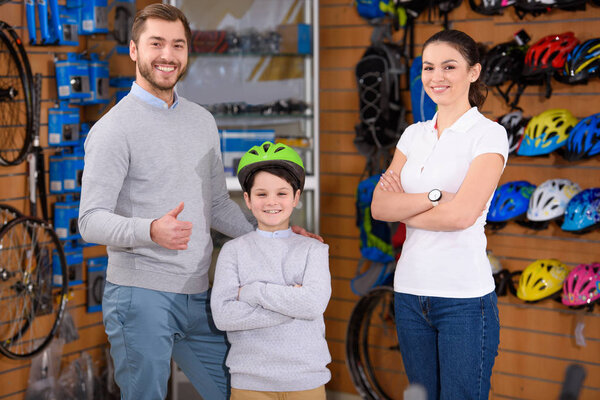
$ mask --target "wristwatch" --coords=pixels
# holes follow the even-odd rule
[[[438,205],[442,197],[442,192],[438,189],[432,189],[428,194],[428,198],[431,202],[434,207]]]

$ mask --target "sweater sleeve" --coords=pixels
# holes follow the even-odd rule
[[[218,155],[214,159],[214,163],[211,169],[211,188],[213,193],[211,211],[212,218],[211,227],[224,234],[230,237],[235,238],[254,230],[253,224],[245,217],[238,204],[233,201],[230,197],[227,189],[219,142],[215,144],[217,149],[216,154]],[[212,128],[215,132],[214,136],[218,138],[216,123]]]
[[[308,251],[308,257],[301,287],[287,286],[262,282],[256,282],[242,287],[239,298],[251,306],[260,306],[268,310],[299,319],[312,320],[322,316],[328,304],[331,294],[331,280],[328,262],[328,246],[315,241]]]
[[[82,237],[86,242],[121,247],[133,247],[149,245],[153,243],[150,237],[150,225],[154,219],[121,216],[114,213],[120,191],[128,172],[129,160],[129,146],[124,134],[117,128],[99,121],[91,130],[85,144],[85,165],[82,178],[82,186],[79,215],[79,229]]]
[[[221,250],[217,262],[215,276],[212,290],[210,303],[214,321],[218,329],[225,331],[234,331],[247,330],[270,327],[292,321],[292,318],[272,311],[267,310],[259,306],[252,306],[245,302],[238,300],[238,292],[240,285],[234,247],[230,243],[226,243]]]

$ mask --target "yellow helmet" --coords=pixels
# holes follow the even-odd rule
[[[572,129],[578,122],[577,118],[573,116],[571,112],[565,109],[549,109],[532,118],[527,125],[520,145],[517,151],[517,155],[528,156],[536,156],[548,154],[557,149],[565,145],[569,134]]]
[[[521,299],[527,301],[538,301],[561,293],[564,281],[571,268],[555,259],[542,259],[532,262],[521,274],[516,295]]]

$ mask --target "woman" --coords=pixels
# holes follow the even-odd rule
[[[478,111],[487,96],[481,92],[486,87],[479,81],[481,68],[477,46],[472,38],[460,31],[446,30],[433,35],[424,45],[422,80],[426,92],[438,106],[438,111],[432,120],[411,125],[402,135],[389,169],[383,174],[372,201],[372,216],[379,220],[404,222],[407,226],[407,237],[396,269],[394,282],[396,321],[400,347],[409,382],[422,384],[428,390],[428,399],[488,399],[491,373],[499,342],[499,325],[497,303],[491,269],[486,254],[485,219],[490,202],[506,162],[508,150],[507,134],[503,127],[487,119]]]

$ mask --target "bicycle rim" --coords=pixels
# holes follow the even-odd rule
[[[0,204],[0,229],[14,219],[23,216],[21,212],[15,208],[6,204]]]
[[[31,142],[33,122],[32,75],[26,53],[22,47],[21,41],[12,28],[0,20],[0,165],[16,165],[20,163],[26,158]]]
[[[403,388],[408,384],[404,371],[398,344],[395,326],[393,304],[393,288],[385,286],[373,289],[357,303],[350,320],[347,338],[347,359],[354,384],[363,398],[370,399],[402,399]]]
[[[29,217],[20,217],[9,222],[0,232],[0,353],[10,358],[16,359],[29,358],[43,350],[51,341],[60,323],[67,302],[67,265],[60,241],[50,226],[42,220]],[[52,273],[59,268],[62,273],[57,279]],[[55,285],[52,280],[60,284]]]

